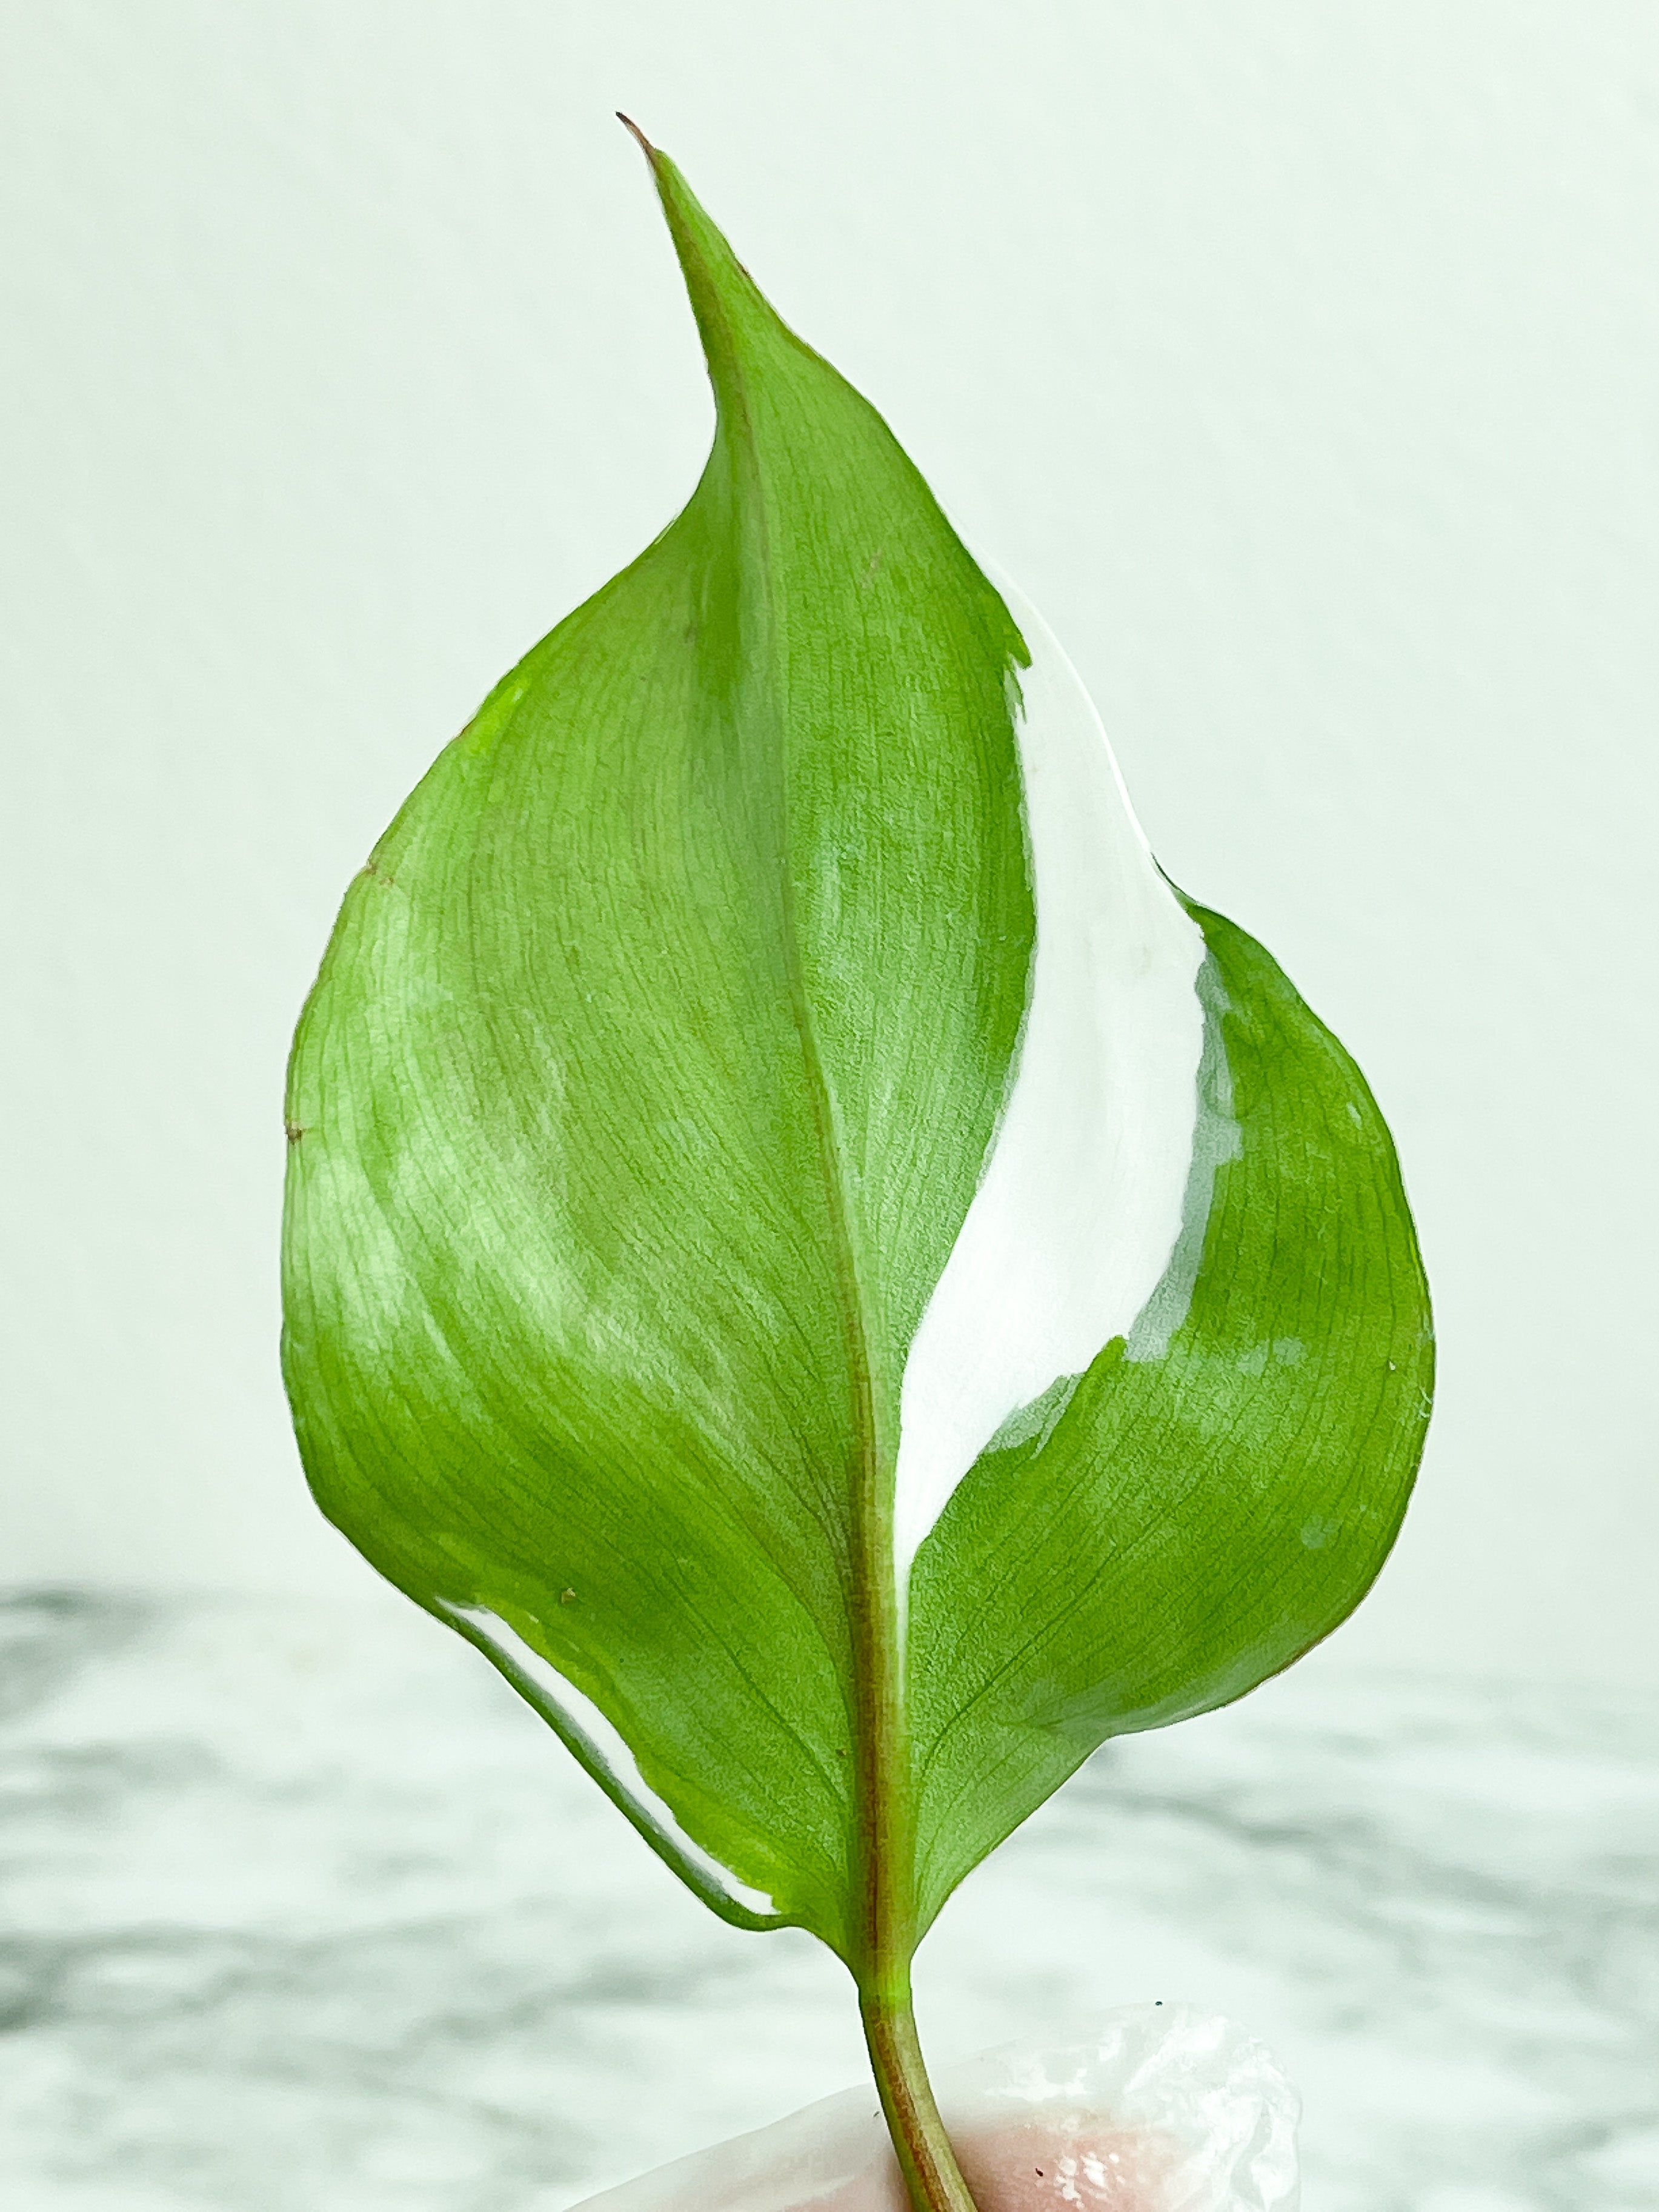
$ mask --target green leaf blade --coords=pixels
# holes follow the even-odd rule
[[[1390,1141],[1358,1073],[1258,945],[1172,891],[1145,847],[1089,702],[1036,617],[970,559],[879,416],[776,319],[668,161],[652,156],[716,392],[714,447],[691,501],[659,540],[524,659],[419,787],[350,891],[297,1036],[290,1074],[284,1364],[306,1469],[322,1508],[384,1573],[491,1657],[700,1896],[739,1924],[808,1926],[860,1974],[908,1953],[955,1883],[1105,1737],[1220,1704],[1288,1662],[1357,1603],[1391,1542],[1418,1460],[1429,1387],[1427,1299]]]

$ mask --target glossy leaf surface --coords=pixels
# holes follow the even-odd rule
[[[487,1650],[690,1883],[732,1919],[808,1925],[859,1967],[881,1911],[912,1942],[958,1879],[1104,1738],[1223,1703],[1291,1660],[1353,1607],[1392,1542],[1421,1446],[1431,1360],[1425,1292],[1390,1141],[1362,1078],[1258,945],[1172,892],[1146,851],[1091,708],[1037,617],[974,563],[878,415],[777,320],[672,167],[655,171],[707,352],[718,410],[714,449],[691,502],[654,545],[526,656],[430,770],[350,890],[296,1040],[290,1078],[284,1364],[306,1468],[322,1507],[385,1574]]]

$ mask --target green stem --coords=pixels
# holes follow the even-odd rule
[[[976,2212],[954,2154],[926,2072],[915,2026],[907,1966],[884,1978],[883,1985],[860,1990],[860,2008],[872,2069],[913,2212]]]
[[[859,1758],[861,1786],[862,1939],[854,1966],[872,2068],[912,2212],[976,2212],[956,2159],[927,2077],[914,2017],[909,1965],[916,1946],[913,1785],[902,1686],[902,1661],[892,1551],[890,1506],[883,1513],[874,1479],[860,1485],[858,1598],[860,1669]],[[870,1476],[878,1462],[870,1449]]]

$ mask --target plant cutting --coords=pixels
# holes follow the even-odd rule
[[[972,2212],[919,2050],[909,1990],[914,1951],[958,1882],[1105,1741],[1221,1706],[1291,1662],[1346,1617],[1377,1574],[1403,1514],[1428,1418],[1432,1352],[1426,1290],[1391,1139],[1364,1078],[1259,944],[1168,882],[1140,835],[1091,702],[1036,611],[970,556],[877,411],[779,320],[670,161],[643,141],[701,335],[716,404],[713,452],[686,508],[641,555],[529,653],[434,763],[350,887],[295,1041],[288,1098],[284,1370],[305,1468],[321,1508],[382,1573],[488,1656],[704,1903],[740,1928],[807,1928],[847,1963],[898,2165],[915,2212]]]

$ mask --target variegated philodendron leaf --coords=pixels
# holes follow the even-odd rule
[[[436,762],[351,887],[295,1042],[290,1085],[285,1365],[302,1455],[322,1508],[386,1575],[477,1644],[539,1710],[681,1875],[732,1921],[805,1924],[860,1969],[877,1945],[908,1948],[960,1878],[1106,1738],[1215,1707],[1287,1664],[1346,1615],[1376,1575],[1400,1522],[1428,1416],[1431,1348],[1425,1285],[1390,1139],[1362,1076],[1257,943],[1173,890],[1147,851],[1090,701],[1036,614],[971,558],[878,415],[773,313],[668,161],[657,176],[718,401],[713,454],[689,506],[653,544],[528,654]]]

